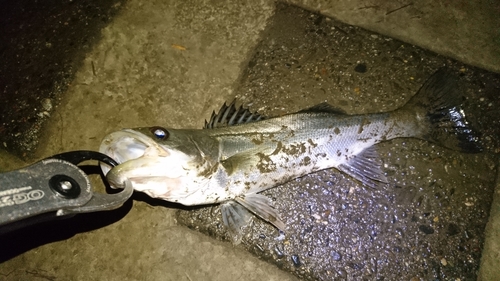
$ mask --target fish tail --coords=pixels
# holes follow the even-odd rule
[[[417,93],[402,109],[407,110],[416,111],[419,122],[425,121],[423,133],[418,137],[438,144],[445,147],[463,152],[474,153],[482,151],[478,133],[473,130],[465,118],[465,114],[461,106],[461,95],[457,85],[458,77],[446,69],[442,68],[432,75],[422,86]]]

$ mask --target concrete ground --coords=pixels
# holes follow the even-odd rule
[[[62,151],[81,149],[95,150],[106,133],[122,128],[162,124],[177,128],[199,128],[212,111],[225,101],[232,99],[248,63],[276,7],[273,1],[263,1],[246,4],[236,2],[158,1],[140,1],[116,2],[121,10],[102,31],[102,38],[89,50],[62,98],[50,101],[58,106],[49,113],[36,153],[27,155],[23,161],[3,151],[0,157],[0,169],[6,171]],[[135,195],[134,199],[119,210],[100,214],[80,215],[72,219],[34,227],[22,233],[24,238],[2,237],[2,263],[0,267],[0,279],[11,280],[162,280],[296,280],[295,276],[259,259],[242,248],[213,239],[196,231],[177,225],[173,207]],[[303,7],[320,12],[328,16],[412,43],[473,65],[500,72],[499,5],[489,1],[421,1],[417,3],[401,4],[359,0],[355,1],[340,1],[334,6],[324,1],[290,1]],[[497,186],[487,231],[480,276],[481,280],[498,280],[500,275],[496,267],[499,261],[498,238],[500,215],[500,186]],[[498,151],[490,157],[498,159]]]

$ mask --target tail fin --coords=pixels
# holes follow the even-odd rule
[[[457,85],[458,77],[445,69],[441,68],[428,79],[419,90],[415,96],[411,98],[404,108],[423,111],[430,127],[428,131],[421,138],[438,144],[445,147],[464,152],[475,153],[482,151],[482,147],[479,141],[479,135],[472,130],[465,118],[465,114],[461,107],[460,94]]]

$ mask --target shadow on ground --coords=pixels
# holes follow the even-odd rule
[[[40,132],[43,125],[60,101],[62,94],[66,92],[68,85],[73,81],[75,72],[79,69],[86,54],[100,37],[100,29],[106,26],[117,13],[121,7],[121,3],[113,0],[95,1],[88,0],[80,1],[31,1],[27,0],[15,1],[5,0],[1,2],[0,17],[0,94],[0,141],[6,149],[26,159],[36,148]]]
[[[69,239],[77,234],[87,232],[107,226],[116,222],[123,218],[129,212],[133,205],[131,199],[118,209],[111,211],[83,214],[79,214],[72,217],[48,221],[40,223],[34,220],[35,224],[31,225],[5,233],[0,234],[0,245],[8,245],[8,247],[2,247],[2,251],[0,251],[0,263],[8,260],[27,251],[34,249],[40,246],[58,241]]]

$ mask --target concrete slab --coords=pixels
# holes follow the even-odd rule
[[[499,245],[500,230],[500,173],[497,177],[497,186],[496,186],[490,213],[490,218],[487,226],[485,230],[485,241],[484,248],[482,253],[480,269],[478,275],[477,281],[496,280],[500,279],[500,270],[498,266],[500,259],[500,243]]]
[[[496,1],[469,1],[465,0],[421,1],[394,1],[372,0],[346,1],[309,0],[289,0],[285,1],[325,15],[349,24],[357,26],[401,40],[472,65],[500,73],[500,16],[500,3]]]
[[[0,91],[0,143],[3,148],[25,159],[32,159],[32,155],[37,147],[44,122],[48,120],[55,106],[59,104],[60,98],[66,91],[81,63],[86,54],[100,37],[100,29],[107,25],[120,9],[120,3],[112,0],[94,1],[90,0],[78,1],[45,1],[35,2],[27,0],[12,1],[8,0],[2,0],[0,14]]]

